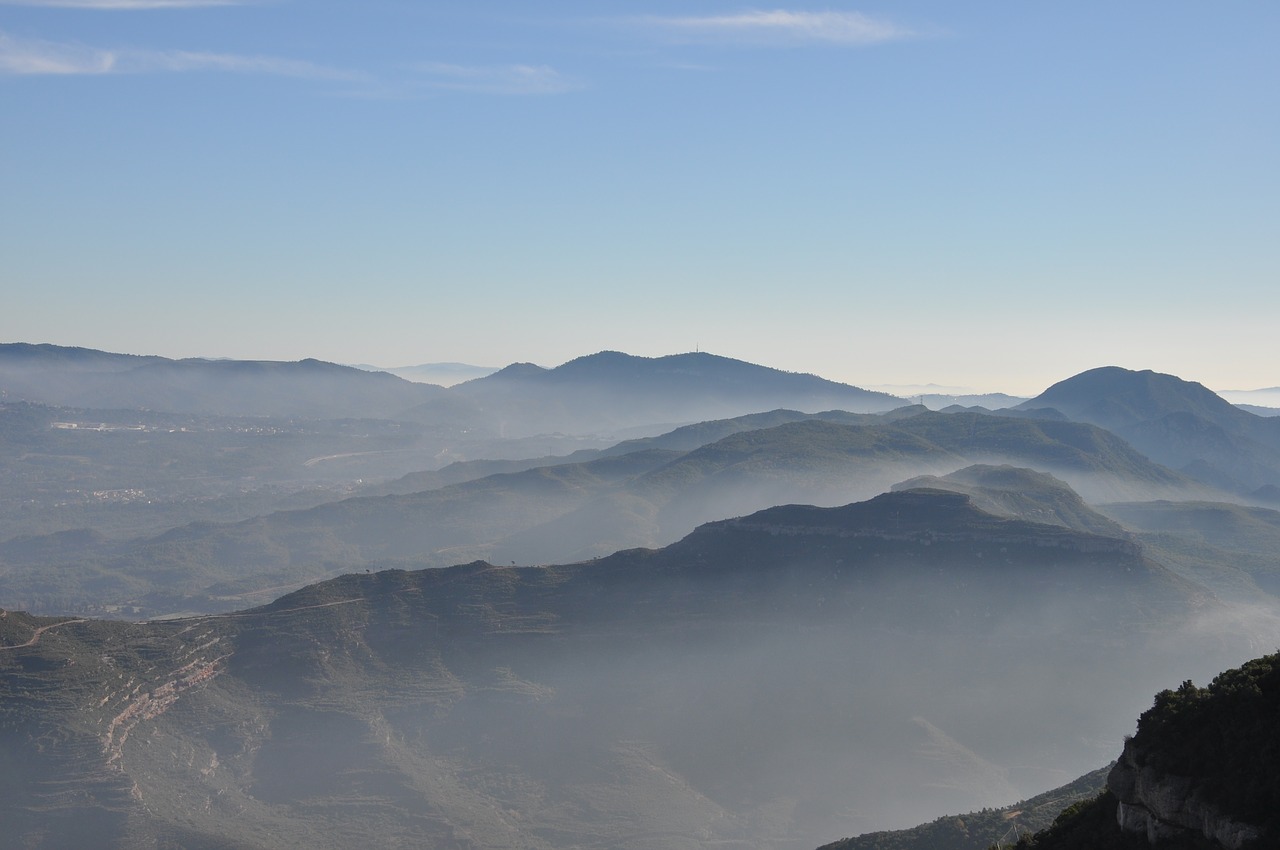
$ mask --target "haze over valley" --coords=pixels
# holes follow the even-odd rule
[[[491,850],[1267,850],[1280,846],[1280,239],[1280,4],[903,2],[755,5],[734,0],[486,0],[0,0],[0,760],[0,850],[345,850],[362,847]]]
[[[550,370],[518,364],[446,389],[325,363],[178,362],[48,346],[0,345],[7,495],[0,521],[0,685],[4,690],[5,822],[15,846],[348,847],[364,839],[444,847],[814,847],[843,837],[914,826],[943,814],[1005,805],[1064,786],[1107,763],[1155,691],[1188,677],[1204,681],[1280,642],[1280,431],[1196,384],[1158,373],[1103,368],[1068,378],[1012,408],[925,407],[909,400],[703,353],[654,358],[600,352]],[[121,405],[96,408],[108,386]]]

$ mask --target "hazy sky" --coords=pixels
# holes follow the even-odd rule
[[[1029,393],[1086,368],[1108,363],[1175,373],[1219,389],[1280,385],[1280,3],[925,2],[752,5],[743,3],[425,0],[0,0],[0,341],[50,342],[140,353],[405,364],[439,361],[556,363],[608,347],[648,356],[699,349],[862,384],[937,383]]]

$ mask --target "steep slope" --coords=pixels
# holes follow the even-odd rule
[[[1280,419],[1260,417],[1237,408],[1198,383],[1150,371],[1131,371],[1114,366],[1091,370],[1055,384],[1039,396],[1018,406],[1025,409],[1053,408],[1078,421],[1090,422],[1117,433],[1156,461],[1172,467],[1208,483],[1247,492],[1269,484],[1280,484]]]
[[[1017,846],[1042,850],[1111,850],[1156,847],[1172,850],[1237,850],[1275,846],[1280,837],[1280,655],[1268,655],[1218,675],[1207,688],[1197,688],[1188,679],[1177,689],[1158,692],[1154,706],[1140,716],[1136,735],[1126,741],[1122,755],[1108,776],[1106,793],[1092,802],[1079,804],[1065,811],[1051,828],[1021,842]]]
[[[1184,624],[1218,609],[1214,600],[1147,561],[1127,542],[984,514],[959,494],[909,490],[837,509],[787,506],[709,525],[663,551],[637,550],[578,565],[509,569],[482,563],[436,570],[349,575],[298,591],[267,607],[232,615],[147,624],[38,620],[14,612],[0,618],[0,758],[7,787],[0,808],[8,840],[25,847],[65,847],[92,835],[97,846],[270,847],[429,846],[465,848],[604,846],[620,848],[813,847],[833,837],[918,822],[931,812],[977,808],[1060,784],[1061,770],[1079,774],[1119,732],[1154,679],[1219,660],[1190,655]],[[1224,633],[1217,654],[1236,652]]]

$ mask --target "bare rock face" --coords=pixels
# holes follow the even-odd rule
[[[1261,837],[1261,830],[1252,825],[1232,819],[1204,800],[1198,792],[1192,779],[1163,773],[1141,763],[1140,753],[1130,740],[1107,780],[1107,787],[1119,800],[1117,820],[1123,832],[1145,835],[1148,842],[1154,845],[1166,840],[1199,834],[1230,850],[1238,850],[1244,845]]]

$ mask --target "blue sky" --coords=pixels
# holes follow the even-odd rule
[[[865,385],[931,382],[1025,393],[1104,363],[1172,372],[1222,390],[1280,385],[1280,6],[1274,4],[930,2],[757,5],[717,2],[456,2],[449,0],[190,2],[183,0],[0,0],[0,338],[166,355],[327,360],[399,365],[438,361],[555,363],[605,348],[650,356],[699,349]]]

